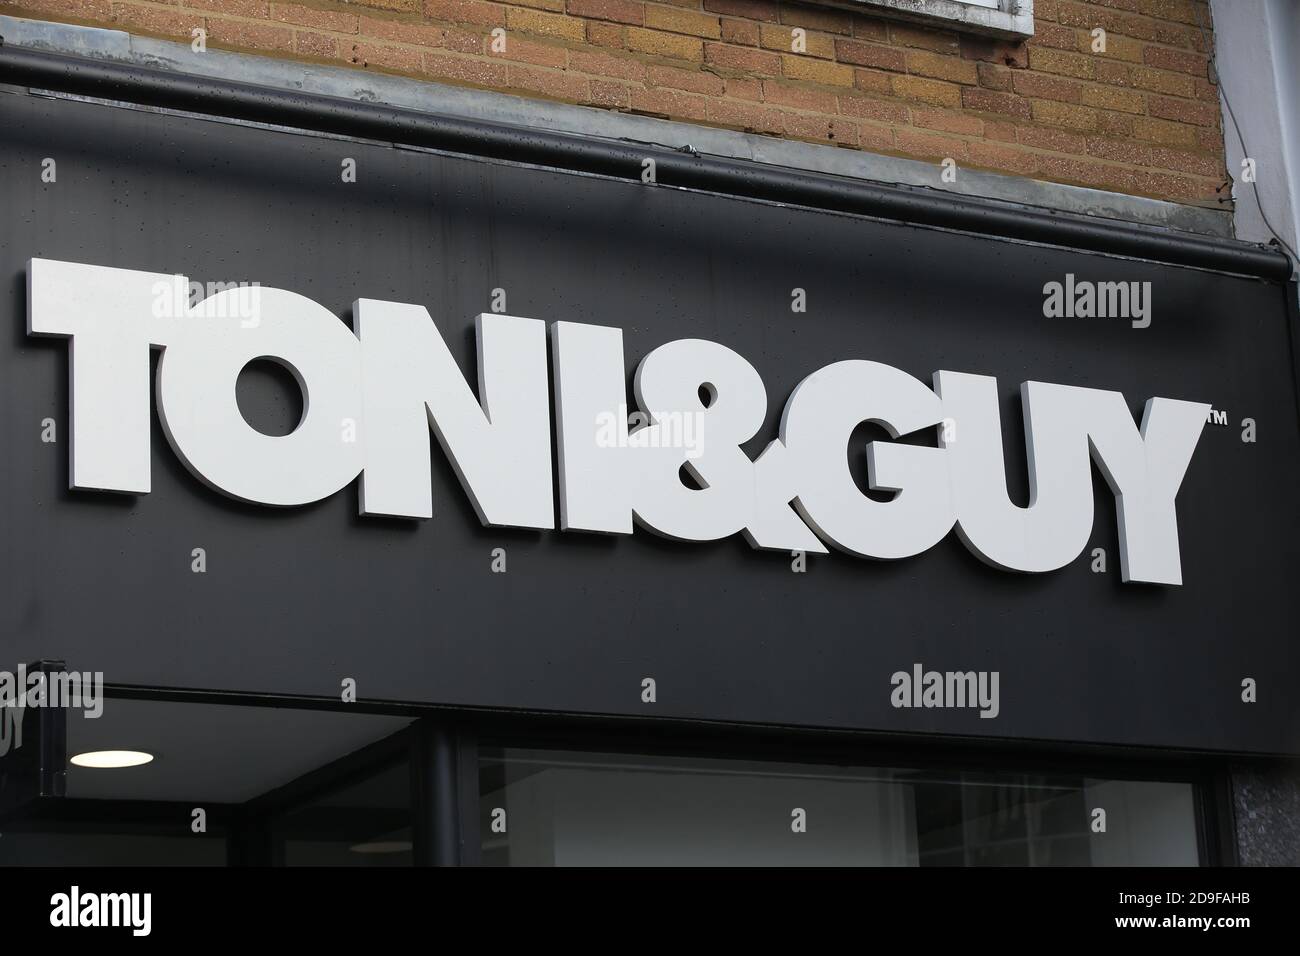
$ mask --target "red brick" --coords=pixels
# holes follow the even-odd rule
[[[340,53],[337,38],[324,34],[308,31],[297,31],[294,35],[295,51],[300,55],[328,59],[336,59]]]
[[[1028,101],[1012,94],[1002,93],[970,87],[961,90],[961,101],[966,108],[983,112],[997,113],[1029,119],[1032,109]]]
[[[734,19],[722,19],[721,24],[721,38],[724,42],[755,47],[759,44],[760,34],[757,24],[749,21]]]
[[[838,99],[839,112],[844,115],[897,125],[906,125],[909,117],[907,107],[900,104],[847,94],[841,94]]]
[[[591,19],[611,21],[640,26],[644,24],[644,4],[638,0],[567,0],[567,12],[572,15]]]
[[[921,28],[894,22],[889,26],[891,41],[899,45],[919,48],[950,55],[957,55],[961,52],[957,34]]]
[[[712,100],[707,102],[706,117],[708,122],[718,125],[731,127],[749,132],[772,134],[779,134],[784,130],[785,124],[782,112],[772,108],[739,101],[727,100]]]
[[[1144,52],[1144,62],[1152,67],[1204,77],[1208,74],[1208,60],[1204,55],[1165,47],[1147,46]]]
[[[627,47],[626,27],[614,23],[588,22],[586,29],[586,37],[588,42],[593,45],[602,47],[623,49]]]
[[[491,62],[481,59],[443,53],[425,53],[423,67],[424,72],[439,79],[450,80],[487,88],[501,88],[507,84],[507,65],[503,62]]]
[[[763,84],[763,101],[774,105],[821,113],[834,114],[838,111],[837,98],[834,93],[794,86],[767,79]]]
[[[1015,74],[1012,87],[1018,95],[1031,98],[1048,99],[1074,103],[1080,102],[1083,84],[1056,76],[1031,72],[1023,72]]]
[[[607,81],[593,80],[590,83],[590,94],[588,102],[592,105],[609,109],[624,110],[629,107],[630,99],[630,87],[625,85]]]
[[[712,13],[754,20],[758,20],[775,23],[779,21],[780,4],[772,0],[704,0],[703,9]]]
[[[273,3],[270,8],[270,18],[276,21],[335,33],[356,34],[358,29],[358,15],[319,10],[295,4],[287,4]]]
[[[841,62],[899,72],[906,72],[906,61],[902,51],[885,46],[846,39],[836,39],[835,44],[836,59]]]
[[[1010,91],[1012,87],[1012,79],[1015,74],[1009,68],[990,63],[978,63],[978,68],[979,85],[985,88],[1003,92]]]
[[[503,52],[498,53],[493,51],[490,43],[484,45],[483,38],[478,38],[479,44],[478,49],[459,49],[458,52],[484,52],[485,47],[488,55],[507,60],[554,68],[564,68],[569,61],[569,51],[564,47],[527,40],[520,37],[507,35]]]
[[[508,86],[515,89],[523,89],[556,99],[574,101],[583,101],[589,97],[589,80],[581,75],[558,71],[548,70],[510,64],[508,68],[507,79]]]
[[[617,56],[597,51],[575,50],[569,52],[569,68],[574,71],[606,77],[639,82],[644,80],[646,73],[645,64],[629,56]]]
[[[856,145],[859,140],[858,125],[838,117],[815,116],[804,114],[787,114],[784,118],[783,133],[788,137],[848,146]]]
[[[214,44],[280,52],[293,52],[293,35],[291,30],[283,27],[229,20],[208,18],[208,41]],[[419,70],[418,55],[416,53],[416,61],[412,69]]]
[[[505,8],[499,4],[486,2],[482,0],[424,0],[423,7],[425,15],[433,19],[448,22],[489,27],[504,26],[506,21]]]
[[[1025,150],[1000,144],[976,141],[969,142],[968,160],[970,164],[983,168],[1029,176],[1038,172],[1040,158],[1038,154]]]
[[[895,131],[895,142],[898,149],[911,155],[932,158],[952,158],[960,161],[965,159],[968,153],[965,141],[946,136],[942,136],[907,128],[902,128]]]
[[[1064,153],[1081,154],[1085,152],[1086,142],[1082,135],[1062,130],[1043,127],[1023,126],[1018,129],[1017,139],[1019,143],[1024,146]]]
[[[688,119],[701,120],[706,119],[708,103],[719,101],[695,94],[662,88],[634,89],[631,95],[630,108],[635,112],[650,114],[676,119]]]
[[[848,35],[852,33],[853,14],[844,11],[812,7],[781,5],[780,10],[780,22],[795,27],[801,27],[807,30]]]
[[[968,136],[984,136],[984,121],[979,118],[959,113],[919,109],[913,109],[911,116],[912,124],[916,127]]]
[[[716,43],[706,43],[704,47],[704,61],[723,69],[747,73],[755,73],[775,76],[780,74],[780,57],[776,54],[754,49],[737,47]]]
[[[1148,99],[1148,109],[1150,114],[1155,117],[1198,126],[1216,126],[1219,119],[1219,111],[1217,102],[1211,103],[1167,97],[1152,94]]]
[[[722,96],[725,84],[721,78],[711,73],[687,70],[657,65],[650,65],[647,71],[647,78],[649,85],[666,87],[713,96]]]

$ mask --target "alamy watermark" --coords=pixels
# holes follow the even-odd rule
[[[238,318],[244,328],[254,328],[260,325],[261,309],[261,288],[258,282],[211,282],[186,281],[185,276],[175,275],[170,280],[156,282],[151,289],[153,295],[152,314],[155,318],[166,319],[191,317],[197,310],[198,316],[209,318]]]
[[[1064,282],[1050,281],[1043,286],[1044,301],[1043,316],[1050,318],[1118,318],[1129,319],[1133,328],[1148,328],[1151,323],[1152,294],[1150,281],[1110,282],[1076,281],[1074,274],[1068,272]]]
[[[681,450],[687,460],[699,457],[703,451],[703,425],[704,413],[692,411],[659,412],[652,415],[639,411],[628,414],[627,405],[620,405],[617,411],[602,411],[596,418],[596,446],[602,448],[626,447],[631,448],[671,448]]]
[[[914,663],[911,672],[897,671],[891,677],[891,705],[895,708],[978,708],[980,718],[996,718],[1000,711],[999,687],[1000,671],[924,671],[922,663]]]

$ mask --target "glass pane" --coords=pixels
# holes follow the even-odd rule
[[[412,850],[410,774],[408,764],[403,762],[388,767],[356,783],[324,793],[277,817],[272,824],[272,835],[276,843],[277,863],[288,866],[412,866]]]
[[[480,767],[480,814],[483,862],[488,865],[766,865],[981,866],[1196,865],[1199,859],[1192,784],[1103,780],[1004,773],[938,773],[927,771],[483,748]],[[1105,810],[1105,832],[1094,832],[1097,810]]]

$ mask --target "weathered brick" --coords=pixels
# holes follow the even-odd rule
[[[1203,101],[1180,99],[1152,94],[1149,98],[1149,113],[1155,117],[1198,126],[1215,126],[1220,118],[1217,103],[1208,103]]]
[[[780,22],[793,27],[801,27],[807,30],[848,35],[852,33],[853,15],[849,12],[822,8],[786,5],[781,5],[780,10]]]
[[[480,0],[424,0],[423,7],[425,15],[433,19],[447,22],[489,27],[504,26],[506,22],[506,9],[499,4]]]
[[[1036,24],[1032,44],[1036,47],[1048,47],[1066,50],[1077,50],[1079,41],[1078,31],[1071,27],[1041,21]]]
[[[1132,116],[1131,135],[1144,140],[1168,146],[1193,146],[1197,143],[1196,128],[1182,124],[1145,116]]]
[[[646,74],[646,67],[642,62],[629,56],[618,56],[597,51],[583,50],[572,50],[569,54],[568,68],[579,72],[630,81],[644,81]]]
[[[894,74],[866,68],[856,68],[854,72],[854,85],[857,89],[878,94],[890,94],[894,91],[892,82]]]
[[[650,86],[659,86],[712,96],[721,96],[724,91],[723,79],[714,74],[695,70],[686,70],[660,65],[650,65],[647,69],[647,80]]]
[[[892,78],[891,89],[900,98],[940,107],[957,108],[963,104],[963,88],[954,84],[936,80],[913,76],[896,76]]]
[[[760,41],[763,48],[789,53],[795,52],[798,39],[788,26],[764,24],[760,26]],[[825,34],[810,33],[801,39],[804,47],[802,55],[831,59],[835,56],[835,39]]]
[[[727,43],[750,46],[757,46],[759,42],[759,29],[757,24],[749,21],[728,18],[721,21],[721,39]]]
[[[960,49],[958,34],[948,31],[940,31],[894,22],[889,27],[891,41],[898,45],[919,48],[950,55],[959,55]]]
[[[579,18],[519,7],[509,7],[507,11],[507,29],[535,35],[580,42],[585,37],[585,22]]]
[[[320,10],[296,4],[287,4],[275,3],[270,5],[270,19],[282,23],[291,24],[334,33],[357,34],[359,17],[355,14]]]
[[[906,72],[906,60],[903,52],[890,47],[848,39],[836,39],[835,44],[835,55],[839,62],[898,72]]]
[[[774,23],[779,21],[780,4],[775,0],[704,0],[703,7],[707,11],[722,15]]]
[[[833,114],[838,112],[837,95],[830,92],[791,85],[767,79],[763,84],[763,101],[772,105],[822,113]]]
[[[703,55],[703,41],[697,38],[636,27],[627,27],[627,44],[629,49],[646,54],[683,60],[702,61]]]
[[[449,80],[486,88],[504,88],[507,83],[507,65],[503,62],[490,62],[484,59],[445,53],[437,53],[429,52],[424,55],[423,72],[440,80]]]
[[[589,82],[587,78],[578,74],[511,64],[508,66],[507,81],[509,88],[526,90],[556,99],[576,101],[585,100],[589,95]]]
[[[975,88],[961,88],[961,102],[966,108],[983,112],[997,113],[1029,119],[1031,112],[1030,102],[1013,94],[1003,93]]]
[[[838,98],[838,107],[841,114],[861,119],[867,119],[877,122],[904,126],[908,121],[908,110],[902,104],[849,94],[841,94]]]
[[[791,138],[849,146],[856,145],[859,139],[858,124],[836,117],[817,116],[808,114],[786,114],[783,118],[784,122],[783,131],[784,135]]]
[[[1030,69],[1078,78],[1091,79],[1095,76],[1096,64],[1094,58],[1082,54],[1044,48],[1030,47]]]
[[[285,27],[208,17],[208,42],[217,45],[277,52],[293,52],[293,32]],[[419,68],[418,53],[416,53],[413,71]],[[402,70],[407,67],[395,67]]]
[[[1023,146],[1063,153],[1080,154],[1085,153],[1086,141],[1084,136],[1063,130],[1044,127],[1022,126],[1018,128],[1017,141]]]
[[[1152,45],[1148,45],[1144,52],[1144,61],[1148,66],[1203,77],[1208,74],[1208,58],[1202,54]]]
[[[780,58],[777,54],[749,48],[736,47],[720,43],[705,43],[704,48],[705,61],[720,68],[745,73],[763,74],[776,76],[780,74]]]
[[[1087,107],[1047,100],[1035,100],[1032,105],[1032,117],[1035,122],[1077,130],[1091,131],[1097,128],[1097,110]]]
[[[570,15],[591,19],[604,20],[640,26],[644,24],[645,8],[641,0],[567,0],[567,11]]]
[[[1016,73],[1013,79],[1013,89],[1020,96],[1038,99],[1050,99],[1064,102],[1079,103],[1086,85],[1080,82],[1053,75],[1030,72]]]
[[[617,110],[625,110],[629,108],[631,86],[614,82],[592,79],[590,83],[590,92],[588,103],[594,106]]]
[[[919,109],[913,109],[911,115],[912,124],[916,127],[967,136],[984,136],[985,122],[977,117],[961,113]]]
[[[780,134],[784,128],[784,120],[781,110],[746,102],[722,99],[706,101],[706,120],[712,124],[729,127],[748,132],[771,134]]]
[[[205,19],[202,15],[186,13],[132,3],[113,3],[113,22],[120,28],[129,28],[136,32],[167,36],[190,37],[192,29],[205,28]]]
[[[300,30],[294,33],[294,49],[299,55],[324,59],[336,59],[339,55],[339,46],[337,37],[317,32]]]
[[[460,52],[486,52],[491,56],[506,60],[553,68],[564,68],[569,61],[569,51],[561,46],[527,40],[516,36],[507,36],[504,48],[500,53],[493,51],[490,44],[484,44],[482,37],[478,38],[479,47],[471,49],[467,43],[464,47],[448,44],[449,49],[456,49]]]
[[[1133,67],[1132,74],[1134,85],[1139,88],[1168,95],[1192,97],[1196,91],[1195,80],[1191,75],[1175,73],[1144,67]]]
[[[978,68],[979,85],[988,89],[1005,92],[1011,90],[1014,73],[1009,68],[990,63],[979,63]]]
[[[762,99],[762,81],[753,79],[727,78],[724,82],[724,95],[728,97],[737,98],[759,103]]]
[[[587,42],[599,47],[625,49],[629,47],[626,31],[629,28],[619,24],[593,21],[589,21],[586,26],[586,34]]]
[[[650,28],[713,39],[720,39],[720,22],[718,17],[677,8],[650,4],[645,7],[645,26]]]
[[[908,53],[906,57],[907,68],[909,73],[962,84],[975,85],[978,81],[977,69],[975,64],[959,57],[938,55],[927,51],[916,50]]]
[[[1028,176],[1036,174],[1039,168],[1039,155],[1031,151],[996,143],[983,142],[971,140],[968,144],[968,162],[972,165],[982,168]]]
[[[817,59],[795,55],[783,55],[782,60],[782,71],[785,76],[792,79],[832,86],[852,86],[854,82],[853,69],[848,66]]]
[[[1113,87],[1093,86],[1085,86],[1082,91],[1082,103],[1087,106],[1104,109],[1133,113],[1142,113],[1146,111],[1146,98],[1142,93]]]
[[[962,162],[967,156],[967,144],[964,140],[934,134],[908,128],[897,129],[894,142],[899,150],[913,156],[928,158],[952,158]]]
[[[443,47],[444,28],[433,25],[408,23],[362,15],[359,20],[358,34],[366,40],[381,40],[387,43],[436,47]]]
[[[423,55],[420,49],[372,43],[361,41],[351,45],[347,55],[350,63],[367,68],[378,68],[411,73],[420,72],[423,68]]]

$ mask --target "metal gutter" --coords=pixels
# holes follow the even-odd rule
[[[641,182],[645,159],[654,159],[656,184],[801,206],[1170,264],[1282,280],[1289,278],[1293,267],[1285,254],[1273,248],[1076,215],[1014,209],[978,199],[672,150],[454,117],[303,92],[4,45],[0,47],[0,83],[161,108],[434,149]]]

